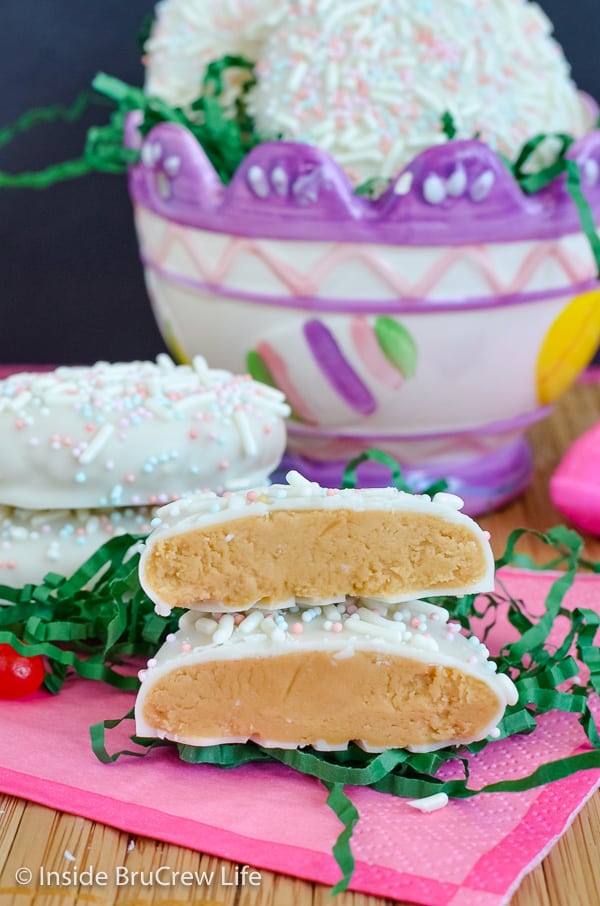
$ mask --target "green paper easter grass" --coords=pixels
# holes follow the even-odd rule
[[[45,689],[54,694],[60,691],[70,671],[84,678],[101,681],[120,689],[135,691],[140,683],[130,665],[133,659],[152,655],[167,633],[177,627],[176,614],[166,621],[157,617],[152,604],[141,590],[137,577],[141,536],[125,534],[110,540],[100,548],[68,579],[55,573],[48,573],[40,584],[17,589],[0,584],[0,600],[9,606],[0,606],[0,643],[6,643],[25,656],[43,655],[46,659]]]

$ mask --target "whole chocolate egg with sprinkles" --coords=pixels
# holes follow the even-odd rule
[[[356,184],[373,178],[388,180],[423,150],[448,140],[443,127],[443,115],[450,114],[458,138],[480,137],[495,150],[513,157],[527,139],[538,133],[558,132],[580,137],[592,127],[593,114],[588,100],[578,92],[561,49],[552,37],[552,25],[539,6],[527,0],[340,0],[227,0],[218,4],[202,0],[172,0],[158,5],[156,23],[145,48],[146,92],[188,110],[200,94],[209,63],[229,55],[242,56],[255,65],[256,83],[248,102],[260,136],[307,142],[328,151]],[[225,77],[231,101],[242,83],[231,70]]]
[[[258,79],[249,106],[263,135],[310,142],[329,152],[356,183],[375,178],[390,179],[421,151],[447,140],[443,128],[443,114],[451,114],[457,138],[479,137],[496,150],[513,157],[526,140],[537,133],[561,132],[581,137],[591,126],[590,108],[571,80],[569,67],[557,43],[551,38],[552,26],[538,5],[525,0],[399,0],[338,2],[334,0],[291,0],[286,21],[269,33],[258,62]]]

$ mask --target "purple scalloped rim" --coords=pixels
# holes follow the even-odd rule
[[[195,138],[184,126],[165,122],[153,128],[143,142],[137,128],[139,117],[134,113],[129,116],[126,132],[127,146],[141,148],[141,160],[129,170],[130,195],[135,203],[178,224],[250,238],[358,242],[414,246],[450,245],[527,240],[550,240],[581,231],[578,212],[567,191],[564,173],[535,195],[526,196],[496,153],[479,141],[450,141],[429,149],[417,156],[376,202],[357,196],[345,175],[329,154],[311,145],[273,141],[259,145],[243,161],[229,186],[224,186]],[[600,221],[600,131],[595,130],[573,145],[568,155],[579,162],[584,193]]]

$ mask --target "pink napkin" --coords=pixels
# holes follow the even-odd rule
[[[282,766],[258,764],[231,770],[182,764],[172,751],[157,750],[144,759],[125,758],[111,765],[100,765],[91,752],[87,726],[100,720],[121,717],[132,705],[132,696],[83,680],[72,680],[56,699],[40,691],[24,702],[0,702],[0,790],[61,810],[97,820],[134,834],[144,835],[254,866],[332,885],[340,876],[330,851],[342,827],[325,803],[326,792],[318,782]],[[545,787],[523,793],[481,795],[469,800],[453,801],[444,809],[427,815],[415,811],[403,800],[363,788],[348,790],[361,816],[352,841],[357,864],[350,889],[435,906],[498,906],[508,901],[524,875],[540,862],[600,784],[600,771],[586,771]],[[470,784],[477,788],[493,781],[528,775],[539,765],[589,748],[575,715],[548,714],[533,735],[494,743],[474,759]],[[524,599],[531,610],[540,610],[554,575],[504,569],[499,577],[513,596]],[[599,577],[580,575],[567,598],[568,605],[598,609]],[[123,748],[124,736],[117,730],[108,738],[111,751]],[[495,633],[497,645],[506,639],[506,628]],[[74,853],[81,867],[85,865],[85,853]]]

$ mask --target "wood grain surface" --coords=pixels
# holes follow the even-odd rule
[[[226,861],[146,838],[133,838],[109,827],[0,794],[0,906],[94,906],[99,903],[120,906],[180,906],[192,902],[197,906],[324,906],[333,902],[338,906],[391,906],[395,901],[353,893],[343,894],[332,901],[327,887],[260,870],[260,885],[235,884],[236,866]],[[478,521],[491,532],[496,555],[502,552],[507,535],[515,527],[530,527],[542,530],[566,521],[552,506],[548,496],[548,479],[572,440],[600,419],[600,383],[587,383],[576,386],[563,399],[552,416],[529,431],[536,464],[534,481],[528,491],[511,505]],[[571,827],[536,870],[526,876],[512,900],[511,906],[596,906],[600,901],[600,873],[596,870],[600,862],[600,798],[597,794],[585,807]],[[175,870],[216,871],[216,878],[224,880],[203,892],[184,887],[109,886],[100,888],[42,886],[36,882],[20,888],[15,877],[18,867],[27,866],[39,880],[39,870],[64,871],[72,853],[77,853],[79,865],[90,865],[112,876],[115,865],[146,872],[168,864]],[[589,556],[600,560],[600,541],[586,535],[586,549]],[[521,547],[536,557],[544,555],[534,542],[528,541]]]

